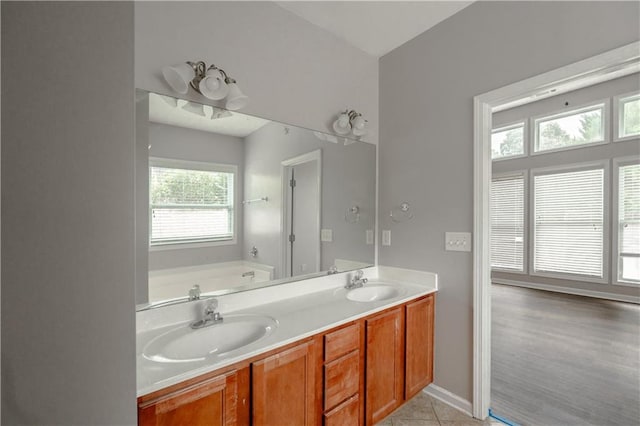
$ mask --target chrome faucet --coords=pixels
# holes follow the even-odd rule
[[[191,301],[199,300],[200,299],[201,291],[200,287],[197,283],[189,290],[188,295],[188,300]]]
[[[195,321],[190,324],[190,327],[194,329],[198,329],[206,327],[223,322],[223,318],[221,314],[215,310],[218,308],[218,301],[215,299],[211,299],[205,306],[204,312],[204,316],[202,319]]]
[[[363,287],[363,285],[367,283],[368,279],[367,278],[363,278],[364,273],[362,270],[358,270],[352,277],[350,281],[345,287],[347,289],[352,289],[356,288]]]

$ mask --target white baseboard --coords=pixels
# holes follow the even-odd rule
[[[422,391],[427,394],[445,403],[471,417],[473,417],[472,412],[472,404],[468,401],[449,391],[432,383]]]
[[[598,298],[624,302],[640,304],[640,297],[629,295],[622,295],[613,293],[582,289],[567,287],[535,283],[522,281],[510,280],[498,278],[495,278],[490,281],[497,284],[509,285],[534,289],[582,296]]]

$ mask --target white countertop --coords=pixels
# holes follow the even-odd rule
[[[343,287],[350,274],[340,274],[292,283],[218,298],[222,314],[254,314],[268,316],[278,320],[278,326],[272,333],[261,339],[214,361],[207,361],[183,363],[171,363],[151,361],[143,356],[145,345],[158,335],[178,326],[187,326],[195,319],[194,313],[202,310],[202,301],[137,313],[138,332],[137,337],[137,397],[141,396],[255,356],[383,310],[421,296],[437,291],[437,276],[432,273],[379,266],[365,269],[365,275],[371,282],[382,281],[398,288],[401,292],[398,296],[384,301],[356,302],[347,299]]]

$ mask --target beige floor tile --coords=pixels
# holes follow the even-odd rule
[[[434,398],[432,398],[432,404],[436,415],[438,420],[442,422],[445,421],[465,421],[467,420],[474,421],[474,419],[466,414],[450,406],[449,405]]]
[[[386,418],[381,422],[378,423],[374,426],[393,426],[392,420],[390,418]]]
[[[429,401],[421,401],[419,402],[410,402],[405,405],[392,413],[390,417],[394,419],[408,419],[431,420],[437,420],[436,415]]]

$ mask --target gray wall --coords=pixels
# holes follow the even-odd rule
[[[148,283],[149,257],[149,228],[148,223],[149,201],[149,117],[149,97],[147,92],[136,90],[135,121],[135,220],[136,239],[135,244],[135,288],[136,304],[147,303],[149,298]]]
[[[380,247],[380,264],[438,272],[440,289],[436,309],[435,368],[435,384],[467,400],[472,400],[472,257],[470,253],[444,252],[444,231],[471,231],[473,212],[473,113],[472,100],[474,96],[618,47],[638,39],[640,34],[640,4],[632,2],[477,2],[381,58],[380,65],[380,209],[382,213],[404,200],[411,202],[415,217],[410,223],[391,224],[385,214],[381,215],[381,229],[392,229],[392,247]]]
[[[243,112],[282,122],[322,131],[330,131],[330,125],[340,111],[347,107],[355,109],[368,119],[374,130],[371,140],[377,141],[378,107],[378,61],[333,35],[271,2],[233,2],[229,1],[201,2],[135,2],[136,87],[159,93],[171,94],[160,72],[162,66],[191,60],[204,60],[228,71],[251,100]],[[191,90],[187,97],[202,103],[212,103]]]
[[[583,104],[600,101],[618,95],[640,90],[640,74],[635,74],[519,107],[493,114],[493,128],[503,125],[554,112],[576,108]],[[494,162],[492,168],[493,173],[506,173],[543,167],[564,165],[640,154],[640,138],[630,140],[610,143],[603,145],[579,148],[565,151]],[[577,280],[558,279],[497,271],[492,271],[492,278],[544,284],[622,295],[640,296],[640,289],[628,286],[612,285],[591,283]],[[609,264],[610,275],[608,279],[610,284],[615,259],[611,257],[606,259]],[[616,125],[611,114],[611,123],[608,136],[609,140],[613,141],[613,129]],[[616,232],[615,218],[610,214],[610,232]],[[610,256],[614,256],[612,238],[610,234],[609,249]],[[614,179],[610,179],[609,193],[613,194]],[[609,205],[611,212],[613,202],[611,198]],[[614,176],[612,167],[609,175]],[[569,106],[565,106],[565,102],[569,102]]]
[[[133,11],[132,3],[2,3],[2,323],[2,424],[136,424],[134,281],[134,182]]]
[[[238,169],[237,173],[235,205],[236,209],[236,244],[207,247],[153,250],[149,252],[149,270],[161,269],[231,261],[243,259],[242,243],[243,239],[243,213],[242,202],[244,194],[243,187],[244,161],[244,140],[240,138],[169,125],[154,123],[149,123],[149,140],[151,147],[149,151],[149,156],[163,158],[237,165]],[[148,226],[148,214],[143,222]]]
[[[335,258],[359,261],[373,264],[374,245],[366,245],[365,230],[375,228],[375,145],[361,142],[348,145],[338,144],[320,140],[309,130],[270,123],[245,138],[245,193],[247,198],[269,197],[269,201],[245,206],[245,227],[244,242],[245,252],[255,244],[260,253],[254,260],[245,253],[245,259],[276,266],[276,278],[282,277],[281,264],[281,223],[282,197],[281,162],[318,149],[322,149],[322,199],[321,228],[333,229],[333,242],[323,242],[321,248],[322,270],[327,270],[334,262]],[[344,212],[354,203],[361,208],[361,220],[356,224],[345,223]],[[285,133],[285,126],[290,130]]]

